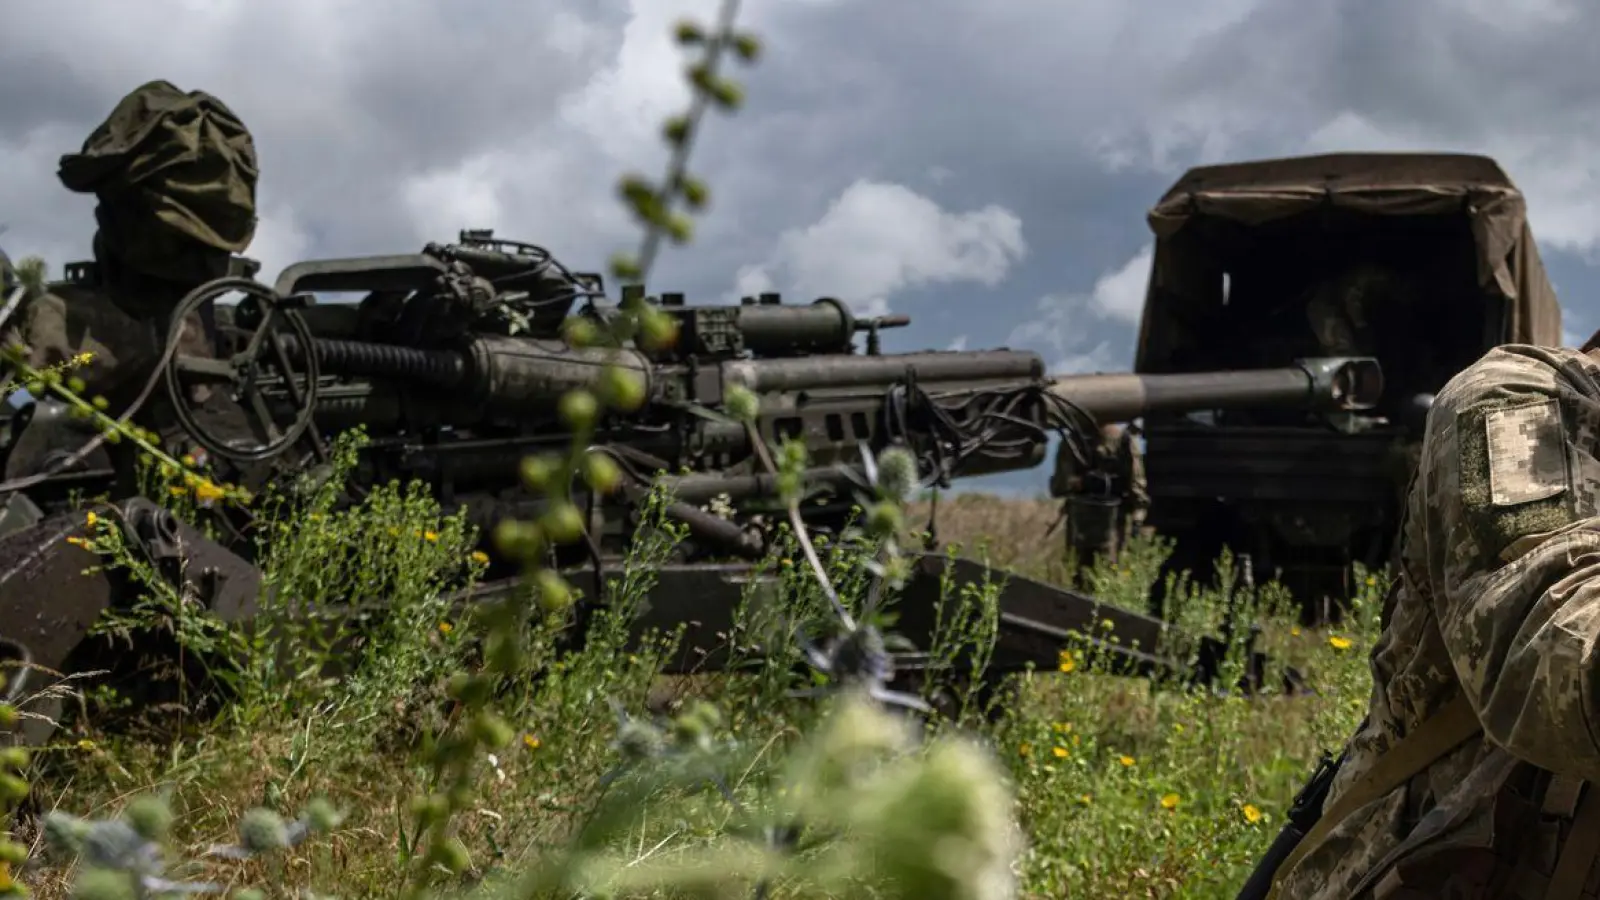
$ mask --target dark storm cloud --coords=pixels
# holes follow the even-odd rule
[[[851,272],[904,270],[889,286],[891,304],[917,316],[916,341],[944,346],[964,335],[970,347],[1005,341],[1023,325],[1043,353],[1120,361],[1131,345],[1127,316],[1107,316],[1094,285],[1115,272],[1126,298],[1127,265],[1149,242],[1142,214],[1185,165],[1226,156],[1276,155],[1330,147],[1443,146],[1496,153],[1529,192],[1536,231],[1548,247],[1588,248],[1600,233],[1589,196],[1598,94],[1589,84],[1600,12],[1546,5],[1346,2],[1047,3],[1042,0],[768,0],[746,3],[745,21],[764,36],[767,54],[746,78],[748,105],[737,117],[713,119],[696,151],[695,168],[712,182],[713,203],[693,248],[664,257],[658,282],[718,297],[733,289],[743,268],[763,268],[785,285],[831,283],[848,295]],[[54,165],[129,87],[154,76],[221,94],[255,131],[263,162],[263,228],[253,253],[279,267],[298,255],[393,252],[479,225],[548,244],[578,266],[593,267],[636,238],[612,191],[621,171],[659,172],[659,121],[681,103],[680,59],[664,37],[683,8],[706,18],[714,2],[599,2],[185,3],[22,3],[10,28],[31,63],[4,62],[0,146],[12,162],[0,179],[8,243],[70,259],[87,245],[90,204],[54,183]],[[856,182],[906,188],[927,200],[914,227],[883,219],[884,240],[855,247],[862,255],[901,254],[875,270],[840,247],[838,265],[808,272],[792,257]],[[1023,246],[1002,272],[959,272],[928,281],[929,257],[896,230],[951,239],[953,224],[990,207],[1017,219]],[[886,211],[860,199],[906,198],[892,190],[867,189],[846,207],[869,219]],[[1005,243],[991,231],[963,244],[972,260]],[[1565,270],[1563,291],[1585,289],[1589,271]]]

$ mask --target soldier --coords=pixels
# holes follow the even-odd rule
[[[1114,564],[1119,557],[1122,544],[1131,530],[1142,529],[1148,502],[1142,457],[1136,442],[1134,429],[1116,423],[1101,428],[1098,442],[1090,447],[1090,465],[1080,468],[1068,445],[1061,446],[1051,484],[1053,495],[1067,498],[1067,540],[1076,557],[1080,580],[1099,556]]]
[[[93,239],[94,264],[85,276],[54,284],[29,299],[5,324],[4,344],[23,348],[25,361],[35,369],[66,365],[85,382],[87,394],[105,396],[115,417],[141,394],[164,350],[170,314],[184,295],[203,283],[232,273],[233,253],[245,250],[254,236],[257,159],[251,134],[228,107],[206,92],[184,93],[166,81],[152,81],[127,94],[85,141],[79,153],[62,156],[57,176],[70,191],[95,194],[97,229]],[[198,312],[187,320],[180,353],[214,355],[214,341],[207,317]],[[172,427],[160,414],[140,418],[146,424],[171,433]]]
[[[1370,350],[1369,311],[1377,304],[1385,302],[1387,294],[1395,289],[1395,280],[1391,272],[1378,265],[1362,263],[1354,265],[1337,276],[1315,285],[1305,306],[1309,322],[1324,353],[1337,356],[1364,354]]]
[[[1370,664],[1374,683],[1367,718],[1352,738],[1322,808],[1322,818],[1277,870],[1273,895],[1285,898],[1575,898],[1600,896],[1594,863],[1600,847],[1600,733],[1595,691],[1600,682],[1600,397],[1600,353],[1509,344],[1491,351],[1444,386],[1428,415],[1418,470],[1409,492],[1396,588],[1389,597]]]

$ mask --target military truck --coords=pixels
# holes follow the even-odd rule
[[[1385,373],[1385,399],[1369,411],[1331,416],[1291,411],[1237,410],[1148,416],[1144,421],[1150,528],[1176,541],[1166,572],[1188,571],[1204,582],[1223,547],[1251,555],[1256,573],[1274,574],[1297,596],[1308,620],[1324,619],[1351,590],[1352,563],[1381,568],[1393,555],[1402,506],[1431,398],[1449,378],[1498,344],[1559,344],[1562,314],[1526,219],[1525,199],[1495,160],[1477,155],[1437,153],[1344,153],[1197,167],[1182,175],[1147,215],[1156,244],[1133,368],[1140,374],[1166,374],[1282,365],[1296,357],[1346,353],[1377,357]],[[1161,607],[1166,592],[1158,587],[1151,606]]]

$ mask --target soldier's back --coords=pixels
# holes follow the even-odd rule
[[[1600,554],[1600,363],[1574,350],[1512,345],[1494,349],[1449,381],[1431,412],[1405,519],[1399,581],[1384,612],[1383,631],[1370,657],[1374,685],[1367,720],[1357,733],[1327,801],[1335,804],[1398,743],[1464,695],[1483,730],[1339,824],[1284,883],[1282,896],[1320,900],[1364,895],[1387,880],[1379,896],[1542,897],[1557,857],[1561,822],[1570,821],[1580,794],[1566,786],[1600,777],[1600,744],[1591,728],[1590,687],[1600,666],[1594,652],[1600,615],[1600,579],[1593,577]]]

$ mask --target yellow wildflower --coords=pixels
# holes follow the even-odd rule
[[[1084,805],[1090,805],[1092,802],[1092,795],[1088,794],[1084,794],[1079,797],[1079,802]]]
[[[1020,756],[1027,757],[1031,755],[1031,744],[1025,741],[1020,743],[1018,750]]]
[[[1292,636],[1300,636],[1300,628],[1297,626],[1292,626],[1290,632]]]
[[[1242,813],[1245,819],[1251,824],[1257,824],[1262,818],[1262,813],[1255,805],[1246,803],[1242,808]]]
[[[475,562],[481,565],[486,565],[490,562],[488,555],[481,551],[474,551],[471,555],[471,559]]]
[[[194,490],[196,498],[201,501],[213,501],[221,499],[225,496],[224,490],[208,480],[201,480],[195,486]]]
[[[1058,666],[1060,672],[1065,673],[1069,673],[1075,670],[1076,664],[1073,654],[1069,651],[1060,651]]]
[[[1065,758],[1069,755],[1069,751],[1065,748],[1060,746],[1055,746],[1052,751],[1053,755],[1058,758]]]
[[[1329,643],[1334,649],[1342,651],[1348,649],[1352,646],[1352,642],[1347,638],[1335,635],[1329,637]]]
[[[70,536],[65,539],[67,543],[78,547],[87,548],[87,543],[85,539],[77,536]]]
[[[184,454],[180,459],[180,461],[184,466],[192,468],[197,465],[197,459],[191,454]]]
[[[1365,581],[1366,586],[1371,587],[1375,586],[1377,580],[1372,576],[1368,576]]]
[[[541,746],[540,740],[532,734],[525,734],[523,737],[523,742],[528,749],[535,750]]]
[[[76,745],[78,749],[86,751],[91,751],[97,748],[94,741],[87,739],[80,739]]]
[[[1061,734],[1069,733],[1072,729],[1072,723],[1062,722],[1052,724],[1053,730]]]
[[[1119,756],[1119,763],[1125,767],[1132,767],[1136,761],[1133,757],[1126,755]]]
[[[439,536],[436,532],[429,530],[431,531],[424,531],[422,535],[425,541],[432,542],[436,542]]]
[[[97,521],[97,516],[93,511],[89,511],[86,515],[85,525],[89,527],[94,527]]]
[[[1175,809],[1178,805],[1180,801],[1179,795],[1175,793],[1169,793],[1160,798],[1160,804],[1164,809],[1171,810]]]
[[[453,631],[453,625],[446,621],[441,621],[438,625],[438,629],[440,633],[448,635]]]

